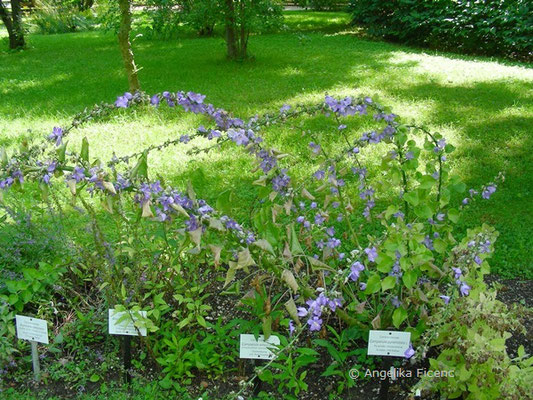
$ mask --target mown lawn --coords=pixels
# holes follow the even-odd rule
[[[533,208],[532,203],[533,151],[533,70],[525,65],[482,58],[441,54],[363,39],[348,25],[349,15],[340,13],[286,12],[287,27],[279,33],[251,37],[250,44],[253,60],[243,63],[230,63],[224,57],[225,46],[221,38],[192,38],[188,35],[174,40],[149,40],[141,36],[135,39],[134,47],[143,89],[150,93],[166,90],[190,90],[206,94],[208,101],[239,116],[246,116],[277,109],[285,103],[313,103],[321,100],[326,92],[337,95],[359,94],[379,97],[382,103],[392,106],[395,113],[441,132],[458,148],[450,162],[470,187],[478,188],[504,170],[507,179],[490,201],[477,203],[468,209],[462,228],[485,222],[495,226],[501,234],[493,262],[493,271],[507,277],[533,277]],[[28,39],[30,49],[16,53],[0,52],[0,145],[13,150],[22,140],[47,134],[56,125],[67,124],[75,113],[102,100],[110,102],[127,89],[116,39],[111,33],[90,32],[58,35],[31,35]],[[90,137],[92,156],[107,160],[114,154],[125,155],[175,136],[193,128],[198,120],[190,116],[182,119],[163,109],[140,113],[124,113],[108,121],[89,125],[75,132],[70,143],[77,145],[84,136]],[[185,154],[186,146],[152,156],[150,163],[154,171],[162,172],[172,182],[180,184],[191,178],[201,196],[211,200],[226,187],[233,187],[244,204],[252,200],[248,187],[254,178],[248,171],[254,166],[247,155],[232,149],[192,159]],[[289,153],[300,154],[309,141],[293,130],[274,129],[265,136]],[[320,121],[309,128],[320,129]]]

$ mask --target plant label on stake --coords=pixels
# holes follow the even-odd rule
[[[26,316],[16,315],[16,324],[17,338],[30,341],[32,350],[32,359],[34,375],[35,380],[38,381],[40,373],[39,355],[38,354],[37,343],[49,344],[47,322],[44,320]]]
[[[270,349],[275,347],[281,343],[279,337],[273,335],[269,337],[269,339],[265,341],[264,339],[264,335],[259,335],[257,341],[253,334],[240,334],[240,358],[249,359],[269,360],[274,358],[274,353]]]
[[[405,352],[409,349],[411,333],[409,332],[390,331],[370,330],[368,344],[368,355],[372,355],[396,357],[405,357]]]
[[[131,336],[138,336],[139,332],[143,336],[147,336],[147,331],[146,327],[135,327],[135,322],[137,319],[134,314],[127,311],[117,311],[113,309],[109,309],[108,312],[109,330],[109,334],[125,336],[123,339],[123,361],[125,372],[125,379],[126,383],[131,383],[131,377],[129,373],[131,366]],[[147,315],[147,311],[137,311],[145,319]]]
[[[109,334],[114,335],[119,335],[138,336],[138,333],[140,333],[142,337],[147,335],[147,329],[144,327],[135,327],[134,323],[137,319],[134,314],[127,311],[117,311],[113,309],[109,309]],[[144,319],[148,316],[146,311],[138,311],[137,313],[141,315]]]
[[[409,332],[392,331],[370,330],[368,344],[368,355],[372,355],[385,356],[385,369],[390,368],[390,374],[393,376],[392,380],[395,380],[395,370],[392,364],[392,357],[405,357],[405,353],[409,349],[411,333]],[[380,400],[384,400],[388,399],[389,383],[388,379],[381,380],[380,389]]]
[[[253,334],[240,334],[240,359],[252,359],[254,368],[257,364],[257,360],[271,360],[276,356],[270,349],[280,344],[280,340],[278,336],[271,335],[265,342],[264,335],[259,335],[257,340]],[[261,380],[256,377],[257,381],[255,383],[253,392],[256,397],[261,389]]]

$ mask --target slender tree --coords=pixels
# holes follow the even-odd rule
[[[279,25],[282,18],[281,9],[282,11],[280,0],[220,0],[222,5],[223,20],[225,29],[225,36],[228,58],[233,59],[242,60],[248,57],[248,43],[249,37],[252,32],[260,32],[269,30]]]
[[[7,29],[9,38],[9,49],[20,49],[25,47],[25,42],[23,29],[22,24],[22,19],[21,0],[10,0],[11,8],[10,14],[7,9],[1,0],[0,1],[0,17]]]
[[[132,17],[131,10],[131,0],[119,0],[120,18],[120,25],[118,35],[119,44],[126,71],[129,84],[129,88],[132,93],[140,89],[140,84],[138,78],[138,70],[135,63],[130,38]]]

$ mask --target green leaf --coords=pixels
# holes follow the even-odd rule
[[[32,298],[32,292],[28,290],[23,290],[25,291],[22,291],[20,295],[21,295],[22,299],[25,304],[29,302]]]
[[[433,243],[434,247],[437,252],[442,254],[443,253],[446,251],[447,245],[446,241],[440,238],[436,238]]]
[[[426,204],[422,204],[414,208],[414,210],[416,215],[420,217],[421,218],[423,218],[427,219],[432,217],[433,213],[432,209]]]
[[[459,379],[464,382],[466,382],[470,377],[472,373],[472,371],[467,370],[465,365],[463,364],[461,368],[460,369],[459,375]]]
[[[520,345],[517,352],[518,357],[521,358],[525,357],[525,349],[523,345]]]
[[[391,269],[394,264],[394,259],[389,256],[385,254],[381,254],[378,256],[377,263],[377,270],[384,273],[388,273]]]
[[[315,350],[310,348],[302,347],[303,348],[298,348],[297,351],[301,354],[316,356],[317,356],[321,355]]]
[[[428,175],[424,175],[419,181],[420,183],[419,188],[424,189],[431,189],[436,182],[434,178],[432,176]]]
[[[54,344],[59,344],[63,343],[64,339],[62,332],[60,332],[55,336],[54,340]]]
[[[398,131],[395,136],[395,139],[397,143],[401,146],[403,146],[407,140],[407,135],[405,131]]]
[[[230,188],[220,194],[217,199],[216,202],[216,206],[219,211],[226,214],[230,214],[232,210],[234,204],[233,203],[233,192]]]
[[[86,137],[84,137],[82,141],[82,145],[80,155],[81,159],[87,162],[88,164],[89,160],[89,143]]]
[[[9,304],[14,305],[18,302],[19,299],[17,295],[15,294],[10,294],[9,297],[8,302],[9,300]]]
[[[412,271],[408,271],[403,274],[402,279],[403,282],[408,289],[411,289],[415,284],[417,280],[417,276],[416,272]]]
[[[229,262],[229,267],[227,271],[225,280],[224,287],[228,286],[233,280],[236,274],[237,268],[237,263],[233,262]]]
[[[130,174],[131,177],[134,178],[137,176],[147,178],[148,174],[147,169],[148,171],[147,156],[147,152],[144,152],[142,156],[139,159],[137,163],[132,170]]]
[[[0,148],[0,165],[4,165],[8,164],[9,160],[7,153],[4,147]]]
[[[379,291],[381,287],[381,280],[379,275],[378,274],[374,274],[368,279],[367,284],[367,286],[365,290],[365,294],[371,294],[375,293]]]
[[[196,203],[196,194],[193,187],[191,180],[190,179],[187,183],[187,194],[191,200],[195,203]],[[198,168],[195,172],[199,173],[200,176],[204,175],[202,174],[204,173],[200,170]]]
[[[450,187],[450,190],[452,190],[458,193],[463,193],[466,189],[466,184],[462,182],[452,185],[448,186]]]
[[[270,370],[265,368],[258,374],[259,379],[260,379],[265,382],[272,384],[273,380],[273,376],[271,371]]]
[[[96,374],[94,374],[88,379],[92,382],[98,382],[100,380],[100,376]]]
[[[298,255],[303,255],[304,253],[297,236],[294,226],[294,224],[291,224],[290,230],[291,234],[291,252],[293,256]]]
[[[390,216],[391,216],[399,211],[399,207],[395,205],[390,205],[387,209],[385,214],[385,218],[390,218]]]
[[[450,202],[451,196],[450,191],[446,188],[442,188],[441,191],[441,196],[440,200],[439,205],[442,209],[444,207]]]
[[[387,276],[381,283],[382,291],[385,291],[393,288],[396,284],[396,277],[394,276]]]
[[[199,325],[205,328],[207,328],[207,325],[205,320],[203,316],[199,315],[197,315],[196,318]]]
[[[65,161],[65,155],[66,151],[67,143],[64,144],[57,148],[57,153],[58,161],[63,162]]]
[[[177,326],[179,330],[183,328],[187,325],[189,324],[190,320],[190,316],[186,318],[179,322]]]
[[[172,386],[172,381],[170,381],[170,379],[165,378],[164,380],[160,380],[159,383],[160,386],[164,389],[170,389]]]
[[[417,206],[419,203],[419,199],[418,192],[416,191],[413,191],[405,193],[403,197],[405,201],[406,201],[413,206]]]
[[[407,317],[407,311],[402,307],[398,307],[394,312],[392,317],[394,326],[398,329],[403,322]]]
[[[272,326],[272,317],[270,316],[266,316],[268,317],[264,317],[262,323],[262,327],[265,341],[268,340],[271,335],[272,331],[271,324]]]
[[[448,217],[453,223],[457,223],[459,221],[460,215],[459,211],[456,209],[453,208],[448,211]]]

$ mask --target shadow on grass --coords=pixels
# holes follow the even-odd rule
[[[507,235],[500,238],[501,246],[496,249],[496,264],[520,274],[519,270],[532,265],[526,242],[532,237],[531,182],[532,149],[530,99],[532,84],[523,78],[495,79],[487,76],[468,78],[464,84],[445,84],[443,79],[433,79],[432,72],[419,72],[419,60],[400,61],[398,52],[423,56],[423,51],[385,43],[361,40],[348,35],[328,35],[310,33],[304,41],[295,33],[253,36],[250,49],[256,60],[238,64],[224,60],[224,43],[220,38],[159,41],[136,40],[134,45],[143,89],[149,92],[168,90],[192,90],[206,94],[209,102],[242,116],[275,109],[285,102],[307,102],[322,98],[324,92],[349,91],[358,88],[378,92],[393,103],[412,103],[414,110],[428,102],[426,121],[437,128],[452,126],[458,138],[458,152],[451,158],[469,185],[478,187],[489,181],[501,170],[507,171],[507,180],[491,201],[474,206],[466,213],[465,221],[475,225],[485,220]],[[26,117],[33,124],[40,118],[69,118],[84,107],[104,100],[110,102],[127,88],[119,53],[114,36],[93,32],[73,35],[32,36],[33,49],[26,53],[0,54],[0,114],[5,121]],[[221,160],[190,163],[191,171],[203,170],[210,179],[204,180],[201,173],[169,171],[168,179],[180,186],[191,177],[201,196],[211,199],[227,187],[234,187],[243,205],[253,200],[254,191],[250,189],[252,162],[244,161],[231,152]],[[271,137],[273,141],[294,152],[308,143],[296,133],[286,137]],[[455,55],[454,59],[477,61],[474,57]],[[435,62],[448,63],[443,57]],[[473,62],[465,68],[477,68]],[[8,137],[3,144],[12,143]]]
[[[207,94],[209,102],[236,112],[250,111],[297,96],[304,91],[324,92],[332,88],[355,68],[361,67],[361,73],[354,83],[371,74],[383,74],[387,72],[390,53],[386,48],[369,43],[353,43],[350,47],[351,56],[348,63],[342,45],[347,43],[346,38],[328,38],[314,34],[309,44],[302,44],[295,35],[269,35],[252,38],[251,53],[256,55],[255,60],[240,64],[227,61],[224,57],[224,43],[219,39],[137,42],[135,50],[138,64],[142,67],[140,79],[144,89],[149,92],[167,90],[191,90]],[[34,118],[61,113],[74,114],[85,106],[104,100],[110,101],[126,90],[126,81],[122,75],[122,67],[118,48],[114,47],[114,37],[97,33],[85,33],[76,35],[34,36],[34,50],[16,55],[0,55],[0,93],[5,97],[0,106],[0,112],[6,120],[21,116]]]

